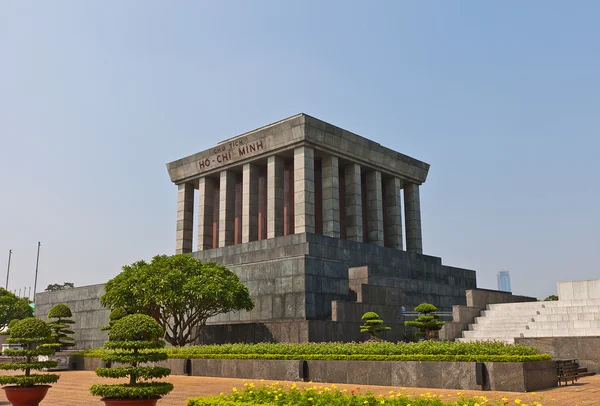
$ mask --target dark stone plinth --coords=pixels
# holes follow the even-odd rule
[[[600,336],[589,336],[585,337],[547,337],[525,338],[515,338],[515,343],[527,345],[537,348],[540,352],[550,354],[553,358],[562,359],[577,359],[581,367],[585,367],[591,372],[600,373],[600,340]]]

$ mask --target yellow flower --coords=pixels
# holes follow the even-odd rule
[[[336,389],[337,387],[337,385],[333,384],[332,383],[331,388]]]
[[[514,403],[517,404],[521,404],[521,400],[518,398],[514,400]]]
[[[381,402],[379,403],[384,404],[385,402],[385,400],[381,400]]]
[[[260,379],[260,382],[264,382],[264,379]]]
[[[536,394],[535,390],[534,392],[530,392],[531,395],[535,395]]]
[[[500,399],[504,402],[506,402],[508,399],[509,398],[503,397]]]
[[[475,403],[474,406],[480,406],[480,404],[479,403]]]
[[[389,391],[389,393],[390,395],[395,393],[393,392],[395,391],[390,390],[392,391]]]
[[[369,402],[365,400],[364,403],[365,404],[367,404]]]
[[[237,388],[234,387],[232,390],[233,392],[237,392],[238,391]]]

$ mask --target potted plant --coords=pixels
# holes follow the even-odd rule
[[[40,345],[52,342],[52,331],[46,322],[36,318],[25,318],[12,326],[10,330],[10,336],[7,341],[10,345],[20,343],[25,345],[25,349],[10,349],[4,350],[4,355],[13,357],[13,362],[0,363],[0,370],[25,370],[25,375],[0,376],[0,384],[9,386],[4,387],[7,399],[15,406],[36,406],[44,399],[51,384],[58,381],[59,376],[54,374],[32,374],[31,370],[39,370],[56,367],[57,363],[53,361],[38,361],[37,357],[41,355],[54,355],[54,348]]]
[[[156,320],[149,316],[140,314],[133,314],[117,320],[111,327],[109,333],[109,340],[105,343],[104,347],[109,350],[103,357],[103,362],[125,364],[126,366],[111,368],[99,368],[95,370],[98,376],[110,378],[129,378],[129,384],[94,385],[89,389],[94,396],[101,396],[106,406],[154,406],[160,398],[173,390],[173,385],[167,382],[149,382],[154,378],[162,378],[168,376],[172,370],[168,368],[146,365],[149,363],[153,363],[167,359],[167,354],[159,350],[165,346],[165,342],[159,338],[165,333]],[[147,382],[138,382],[142,378]]]
[[[75,333],[71,330],[69,330],[69,325],[76,323],[71,320],[72,314],[71,310],[66,304],[57,304],[50,309],[47,315],[48,318],[53,319],[49,324],[53,332],[54,343],[48,344],[45,346],[54,346],[57,351],[64,350],[76,345],[74,337],[69,336]]]

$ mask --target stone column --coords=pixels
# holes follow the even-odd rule
[[[245,243],[258,240],[258,200],[259,192],[258,188],[259,184],[259,166],[250,163],[243,166],[242,202],[242,243]]]
[[[194,185],[189,183],[178,184],[177,228],[176,229],[176,253],[192,253],[193,235],[193,215],[194,193]]]
[[[423,250],[422,245],[421,218],[420,211],[420,206],[419,185],[411,183],[406,183],[404,190],[405,216],[406,228],[406,245],[407,251],[422,254]]]
[[[283,236],[284,232],[284,159],[280,156],[269,156],[267,166],[267,239]]]
[[[401,179],[392,176],[385,181],[385,192],[384,201],[386,216],[385,222],[386,238],[389,247],[401,250],[403,250],[402,225],[401,184]]]
[[[345,166],[345,172],[346,222],[346,239],[352,241],[363,242],[362,198],[361,181],[361,169],[360,165],[352,163]]]
[[[217,193],[216,183],[214,179],[205,177],[199,178],[198,220],[198,236],[197,247],[198,251],[201,251],[213,248],[213,226],[214,220],[213,216],[214,210],[214,194]]]
[[[338,238],[340,238],[340,227],[339,184],[339,164],[338,157],[334,156],[329,156],[322,159],[322,186],[323,190],[322,194],[323,202],[323,235]]]
[[[302,146],[294,149],[294,216],[295,234],[306,233],[315,233],[315,206],[314,201],[315,197],[314,184],[314,149]]]
[[[220,192],[219,215],[219,247],[222,247],[234,244],[235,222],[235,183],[236,177],[234,172],[229,170],[224,170],[220,172]]]
[[[382,189],[382,179],[381,172],[377,171],[371,171],[366,173],[366,189],[367,217],[367,230],[368,242],[381,246],[384,246],[383,204]]]

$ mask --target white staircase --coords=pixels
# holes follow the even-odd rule
[[[487,310],[481,312],[481,316],[475,318],[475,323],[468,326],[469,330],[463,332],[463,337],[456,340],[461,341],[469,341],[492,340],[514,343],[514,337],[545,337],[568,336],[600,336],[600,299],[586,299],[584,300],[564,300],[544,302],[536,302],[493,304],[487,306]]]

